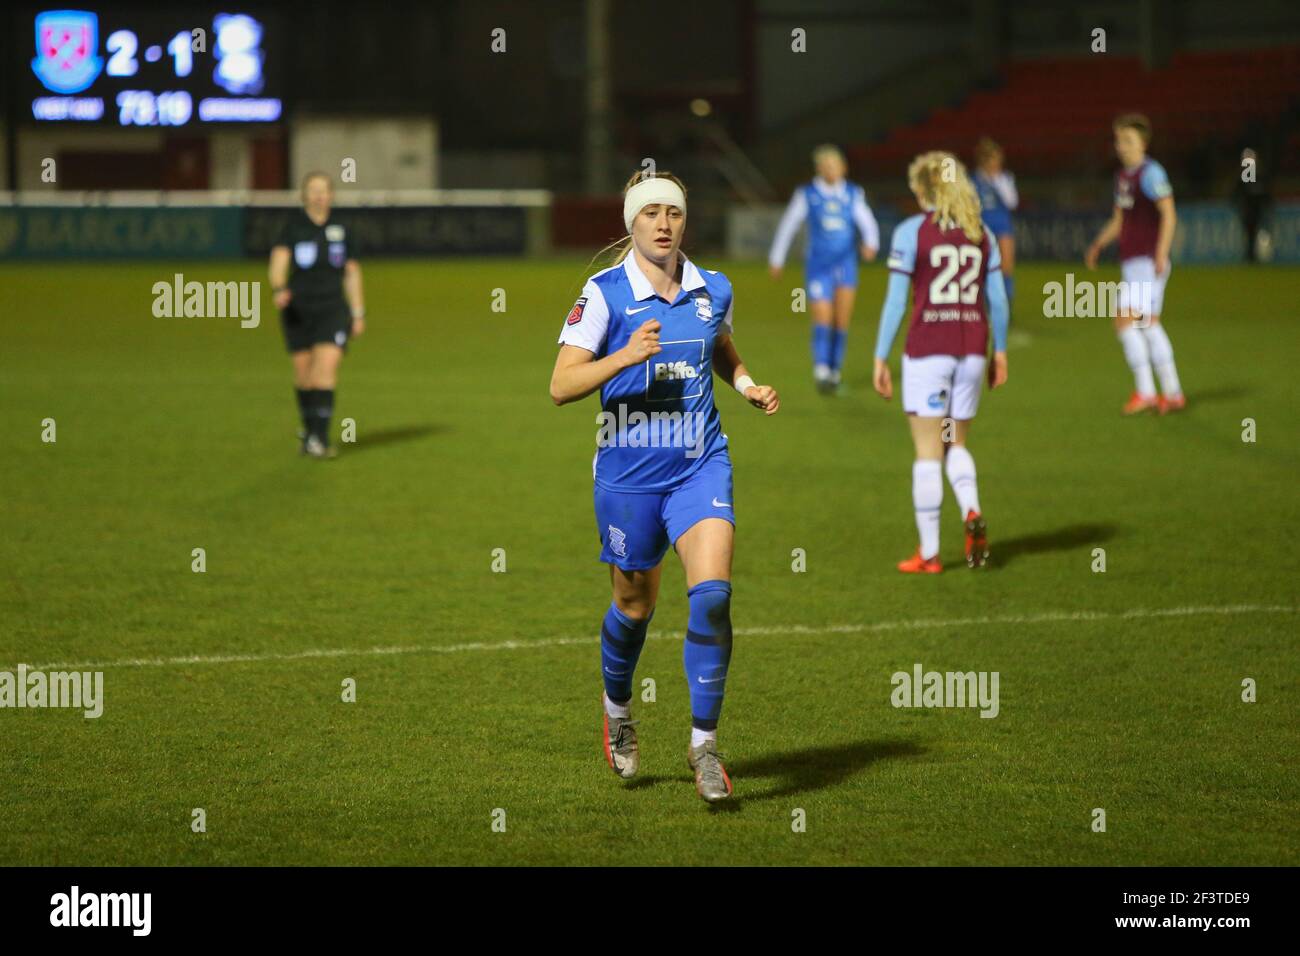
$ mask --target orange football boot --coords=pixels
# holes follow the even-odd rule
[[[937,555],[929,559],[922,558],[919,550],[910,558],[898,563],[897,568],[902,573],[917,573],[936,574],[942,572],[942,565]]]
[[[968,566],[973,568],[985,566],[989,556],[986,523],[980,514],[972,510],[967,514],[965,523],[966,561]]]
[[[1142,396],[1138,393],[1134,391],[1122,410],[1122,415],[1129,416],[1142,413],[1157,408],[1158,402],[1155,397],[1147,398]]]
[[[1186,397],[1181,393],[1173,397],[1168,397],[1161,395],[1158,400],[1158,413],[1163,416],[1178,411],[1183,410],[1186,406]]]

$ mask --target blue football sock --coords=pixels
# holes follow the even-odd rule
[[[814,323],[812,331],[812,358],[814,365],[830,365],[832,354],[831,326]]]
[[[727,581],[712,580],[703,582],[688,590],[689,621],[684,648],[684,665],[690,693],[693,726],[701,730],[716,730],[723,702],[727,672],[732,650],[732,630],[730,616],[731,585]]]
[[[832,349],[830,365],[833,370],[837,371],[841,369],[845,353],[847,340],[847,329],[840,329],[836,328],[832,330]]]
[[[606,694],[611,701],[618,704],[625,704],[631,699],[633,687],[633,674],[644,643],[650,618],[643,621],[632,620],[611,603],[603,623],[601,633],[602,672]]]

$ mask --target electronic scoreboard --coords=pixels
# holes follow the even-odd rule
[[[271,123],[280,121],[283,107],[277,80],[280,51],[274,16],[213,7],[209,12],[172,12],[162,8],[146,9],[133,14],[106,9],[41,9],[25,20],[30,46],[12,43],[31,63],[20,71],[18,117],[44,123],[103,124],[125,127],[186,127],[234,123]]]

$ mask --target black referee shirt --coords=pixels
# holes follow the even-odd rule
[[[346,305],[342,279],[344,267],[347,260],[355,257],[346,228],[332,217],[324,225],[316,225],[303,210],[298,210],[287,222],[275,244],[288,247],[291,254],[290,288],[294,307],[307,311],[335,310]]]

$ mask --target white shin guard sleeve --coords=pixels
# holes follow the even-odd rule
[[[1162,324],[1156,323],[1146,327],[1143,331],[1152,364],[1159,378],[1162,392],[1167,396],[1175,396],[1182,393],[1177,373],[1172,345]]]
[[[1127,363],[1134,374],[1136,392],[1146,397],[1155,396],[1155,384],[1148,341],[1141,330],[1131,323],[1118,333]]]
[[[953,445],[948,448],[945,464],[945,468],[948,480],[953,490],[963,520],[972,511],[979,513],[980,509],[978,495],[975,463],[972,454],[963,446]]]
[[[927,559],[935,557],[939,550],[939,535],[940,511],[943,495],[943,476],[941,463],[936,460],[915,460],[913,468],[913,497],[916,520],[920,541],[920,552],[922,557]]]

